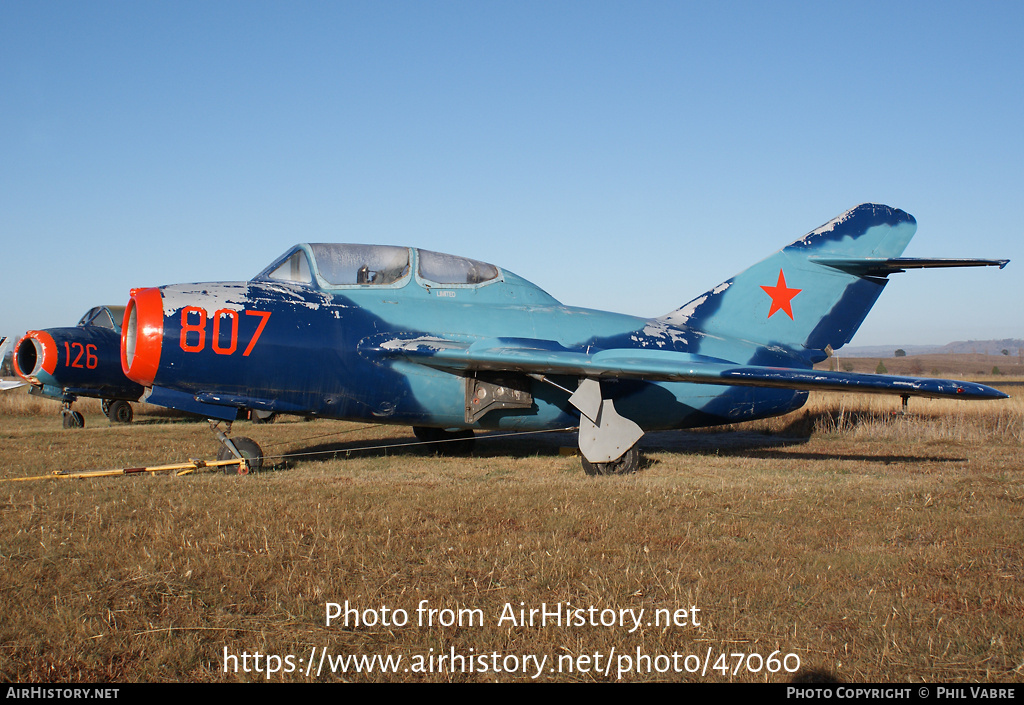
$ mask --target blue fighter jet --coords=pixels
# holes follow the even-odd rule
[[[115,423],[131,423],[134,413],[130,402],[138,400],[144,391],[142,387],[126,377],[119,363],[120,337],[124,306],[96,306],[85,313],[76,326],[28,331],[16,344],[13,360],[15,372],[30,385],[30,393],[61,400],[64,429],[84,427],[84,417],[71,407],[78,397],[101,398],[103,412]]]
[[[960,381],[818,371],[812,367],[851,340],[891,274],[912,268],[1005,265],[1005,260],[900,258],[917,227],[912,215],[883,205],[863,204],[847,212],[665,316],[648,319],[563,305],[532,283],[508,271],[480,261],[409,247],[344,244],[301,244],[293,247],[250,281],[175,285],[132,290],[122,329],[122,365],[127,376],[146,388],[145,401],[199,414],[230,422],[239,408],[412,426],[421,440],[470,439],[477,428],[523,431],[577,427],[584,469],[590,474],[629,473],[638,467],[637,442],[646,431],[712,426],[775,416],[801,408],[811,389],[970,399],[999,399],[1007,395],[988,386]],[[251,439],[229,439],[218,431],[227,451],[259,462],[260,449]]]

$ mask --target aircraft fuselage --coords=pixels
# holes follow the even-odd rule
[[[719,360],[746,364],[758,354],[756,347],[715,339],[663,323],[626,315],[564,306],[527,281],[505,271],[501,279],[481,286],[427,284],[410,275],[399,287],[364,286],[330,292],[313,286],[264,281],[178,285],[137,291],[129,310],[137,310],[151,336],[138,335],[136,365],[152,360],[152,401],[228,420],[241,407],[279,412],[419,426],[529,430],[576,426],[580,420],[566,393],[552,385],[524,377],[534,403],[527,409],[497,409],[468,423],[465,376],[388,356],[389,343],[438,338],[466,343],[495,338],[542,339],[581,353],[610,348],[638,348],[715,356]],[[604,380],[601,391],[619,410],[646,430],[682,428],[735,422],[780,414],[801,407],[808,393],[802,391],[629,380]],[[561,377],[561,385],[572,391],[579,380]],[[787,366],[810,366],[795,358]],[[720,357],[730,347],[731,358]],[[191,409],[188,397],[200,405]]]

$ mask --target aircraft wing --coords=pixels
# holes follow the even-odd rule
[[[543,375],[564,375],[598,379],[639,379],[656,382],[681,382],[735,386],[773,387],[806,390],[823,390],[894,394],[937,398],[1000,399],[1009,396],[996,389],[976,383],[953,380],[823,371],[738,364],[699,355],[669,351],[642,349],[609,349],[587,352],[569,350],[554,341],[516,338],[498,338],[482,340],[469,344],[432,337],[386,341],[374,347],[387,357],[403,359],[430,367],[458,372],[473,371],[499,371]]]

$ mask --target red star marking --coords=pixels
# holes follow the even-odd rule
[[[768,316],[769,319],[775,313],[780,310],[784,311],[792,320],[794,318],[791,306],[791,300],[803,290],[801,289],[795,289],[787,287],[784,275],[780,267],[778,282],[775,286],[760,286],[772,299],[772,304]]]

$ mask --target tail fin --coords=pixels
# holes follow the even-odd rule
[[[803,357],[822,359],[815,351],[837,349],[850,341],[887,283],[884,274],[868,268],[858,268],[850,263],[890,260],[899,257],[916,231],[916,219],[904,211],[877,204],[862,204],[848,211],[661,319],[666,322],[722,338],[744,340],[759,346],[780,348]]]

